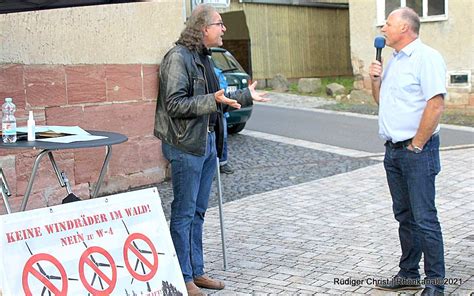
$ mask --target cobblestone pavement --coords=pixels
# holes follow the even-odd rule
[[[226,203],[224,207],[228,270],[223,270],[218,208],[211,208],[207,213],[204,244],[207,270],[209,274],[226,282],[226,289],[214,294],[218,295],[278,294],[290,295],[297,294],[346,295],[398,295],[374,289],[373,281],[391,277],[397,273],[400,250],[396,224],[391,209],[391,201],[385,179],[383,164],[379,163],[352,171],[288,187],[249,196],[245,198]],[[446,277],[450,284],[446,286],[446,292],[455,295],[469,295],[474,292],[474,175],[473,165],[474,149],[442,151],[442,170],[437,181],[439,217],[442,225],[445,244]],[[354,285],[339,283],[352,280]]]
[[[251,195],[290,186],[346,172],[379,162],[368,158],[355,158],[293,145],[244,135],[237,134],[229,136],[228,143],[230,151],[229,162],[235,170],[235,174],[229,175],[221,174],[221,180],[224,202],[235,200]],[[170,205],[172,198],[171,182],[167,181],[157,185],[162,201],[165,216],[169,219]],[[210,199],[210,208],[217,205],[217,199]],[[217,192],[215,185],[210,196],[216,196]]]
[[[381,157],[363,152],[337,148],[315,143],[310,143],[248,131],[229,137],[230,153],[229,161],[236,170],[235,174],[222,176],[227,253],[227,269],[224,270],[216,192],[212,193],[210,207],[206,216],[204,245],[207,274],[226,281],[226,289],[219,291],[205,290],[208,294],[221,295],[363,295],[399,295],[374,289],[374,281],[388,278],[397,273],[400,250],[396,224],[391,209],[391,203]],[[474,290],[474,147],[442,150],[442,170],[437,179],[438,198],[437,203],[445,241],[447,292],[453,295],[470,295]],[[167,218],[172,194],[169,182],[162,182],[158,187]],[[409,291],[402,295],[421,294],[416,291]]]

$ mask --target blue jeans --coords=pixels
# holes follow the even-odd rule
[[[202,240],[204,217],[208,206],[208,202],[212,183],[216,170],[217,160],[215,138],[215,132],[208,133],[207,146],[206,152],[204,156],[196,156],[182,151],[174,147],[163,142],[162,145],[162,150],[165,157],[171,164],[171,169],[174,198],[171,207],[170,229],[171,235],[185,282],[190,282],[194,278],[204,274],[204,264]]]
[[[441,229],[437,216],[437,210],[435,204],[435,178],[440,170],[439,147],[439,136],[435,135],[424,145],[422,153],[416,154],[405,147],[399,148],[391,148],[386,145],[384,164],[388,183],[393,203],[393,210],[395,218],[399,223],[399,235],[402,253],[399,265],[400,269],[398,275],[405,278],[420,278],[419,263],[422,255],[424,253],[425,285],[434,287],[439,290],[444,290],[443,280],[445,276],[444,251]]]

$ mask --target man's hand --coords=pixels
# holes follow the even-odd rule
[[[228,105],[236,109],[240,109],[241,105],[239,104],[237,100],[230,99],[225,96],[224,91],[223,89],[222,89],[214,93],[215,99],[218,103],[220,103]]]
[[[248,87],[250,91],[252,98],[254,101],[263,102],[267,102],[271,99],[264,97],[267,93],[265,92],[258,92],[255,90],[256,84],[257,86],[257,81],[255,81],[249,86]]]
[[[370,64],[369,69],[369,75],[372,81],[380,81],[383,69],[382,67],[382,63],[376,60],[375,60]]]
[[[372,94],[377,105],[379,105],[379,99],[381,83],[381,76],[383,71],[383,67],[381,62],[377,60],[375,60],[370,64],[369,69],[369,75],[371,79],[371,82]]]

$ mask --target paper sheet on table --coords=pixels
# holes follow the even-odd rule
[[[89,141],[107,138],[104,136],[98,136],[92,135],[78,126],[35,126],[35,133],[46,133],[67,134],[67,136],[60,136],[44,138],[37,138],[36,141],[40,141],[58,143],[68,143],[82,141]],[[20,127],[16,129],[19,132],[27,132],[27,127]]]
[[[35,129],[35,133],[44,133],[49,132],[61,134],[60,133],[75,135],[90,135],[89,133],[78,126],[36,126]],[[19,132],[27,132],[27,127],[18,127],[17,130]]]
[[[40,141],[56,143],[68,143],[82,141],[89,141],[103,139],[108,138],[104,136],[97,136],[88,134],[86,135],[77,135],[65,136],[53,138],[36,139],[36,141]]]

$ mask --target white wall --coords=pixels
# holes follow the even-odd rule
[[[184,6],[182,1],[174,0],[154,0],[153,2],[133,3],[55,9],[38,11],[4,14],[0,15],[0,63],[41,64],[128,64],[132,63],[151,64],[158,64],[165,53],[177,39],[184,24]]]
[[[443,56],[447,65],[448,71],[460,71],[458,70],[474,71],[474,56],[473,35],[474,1],[470,0],[450,0],[448,3],[448,19],[444,21],[425,22],[421,22],[420,38],[424,43],[429,45],[438,50]],[[376,0],[350,0],[350,9],[351,51],[355,74],[367,75],[368,70],[368,66],[375,57],[375,50],[373,44],[375,36],[379,34],[381,27],[377,25],[377,13]],[[386,61],[389,58],[393,50],[387,46],[383,51],[383,56]],[[463,96],[464,103],[468,103],[468,96]]]

